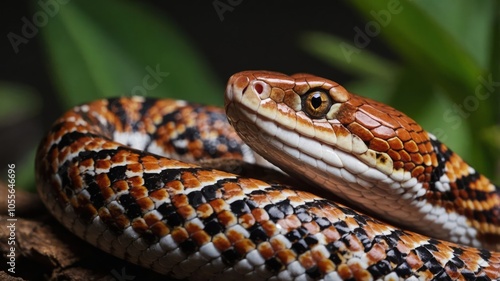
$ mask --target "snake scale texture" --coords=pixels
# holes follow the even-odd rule
[[[95,101],[75,107],[58,119],[40,144],[36,158],[36,173],[39,194],[52,215],[77,236],[108,253],[174,278],[202,280],[500,280],[500,189],[466,164],[463,160],[407,116],[384,104],[352,94],[333,81],[307,74],[286,75],[267,71],[245,71],[233,75],[229,80],[225,96],[225,115],[223,110],[175,100],[127,97]],[[198,167],[192,162],[207,158],[236,158],[251,162],[259,159],[258,154],[298,181],[294,187]],[[342,204],[308,193],[302,183],[322,188],[335,196]]]

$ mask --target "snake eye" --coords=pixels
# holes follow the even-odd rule
[[[314,90],[302,96],[302,107],[306,114],[313,118],[320,118],[324,117],[329,110],[332,103],[330,98],[328,94],[323,91],[319,90]]]

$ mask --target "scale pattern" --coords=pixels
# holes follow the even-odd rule
[[[331,192],[351,206],[394,224],[437,238],[476,247],[500,251],[500,188],[481,175],[409,117],[393,108],[376,101],[352,94],[334,81],[307,74],[286,75],[281,73],[262,71],[247,71],[232,75],[226,91],[226,108],[229,120],[243,139],[257,152],[288,173]]]
[[[36,171],[39,194],[50,212],[64,225],[81,238],[111,254],[159,272],[178,278],[240,280],[462,280],[500,280],[500,254],[441,241],[393,227],[343,206],[295,188],[261,181],[219,171],[202,169],[195,165],[157,155],[167,154],[192,160],[208,157],[244,157],[241,141],[215,108],[206,108],[180,101],[148,99],[133,97],[97,101],[74,108],[58,119],[40,145],[36,159]]]

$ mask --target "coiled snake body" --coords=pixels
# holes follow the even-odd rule
[[[39,193],[50,212],[73,233],[106,252],[161,273],[178,278],[239,280],[500,280],[500,238],[500,190],[407,116],[383,104],[351,94],[335,82],[306,74],[287,75],[264,71],[246,71],[231,76],[226,91],[226,111],[229,120],[243,140],[255,151],[290,175],[330,191],[350,205],[390,223],[417,231],[423,235],[395,227],[336,203],[295,188],[199,167],[172,158],[185,156],[186,161],[218,157],[234,157],[252,161],[253,156],[227,122],[222,110],[171,100],[159,100],[136,97],[101,100],[75,107],[57,120],[40,145],[36,160],[36,172]]]

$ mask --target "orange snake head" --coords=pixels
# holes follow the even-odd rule
[[[433,167],[437,164],[428,135],[416,122],[402,113],[384,104],[352,94],[337,83],[327,79],[307,74],[297,74],[290,76],[275,72],[261,71],[246,71],[235,74],[230,78],[226,94],[226,109],[230,120],[234,126],[247,126],[252,133],[248,135],[245,130],[240,130],[243,138],[252,143],[261,141],[268,136],[277,139],[285,137],[282,141],[302,154],[317,159],[329,154],[341,151],[349,154],[368,166],[377,170],[399,182],[415,178],[420,182],[428,182]],[[256,145],[256,151],[267,153],[273,148]],[[322,148],[311,147],[316,144]],[[347,166],[346,169],[355,169]],[[342,163],[330,163],[334,165]]]

